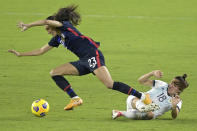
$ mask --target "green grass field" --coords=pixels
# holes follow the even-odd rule
[[[32,1],[28,0],[7,0],[5,1],[0,1],[1,8],[0,9],[1,22],[0,27],[0,122],[0,131],[26,131],[33,130],[56,131],[130,131],[147,131],[145,130],[158,131],[164,130],[173,131],[194,131],[197,127],[197,109],[196,100],[197,52],[197,11],[196,7],[197,1],[193,0],[188,1],[184,0],[126,0],[122,1],[118,0],[57,0],[36,0]],[[28,51],[39,48],[48,42],[51,37],[46,32],[43,27],[38,27],[22,32],[16,27],[17,22],[22,21],[26,23],[37,20],[43,19],[57,11],[58,8],[65,6],[71,4],[79,4],[79,11],[82,15],[82,21],[79,27],[80,32],[102,43],[100,48],[105,56],[107,66],[114,80],[122,81],[132,86],[141,91],[146,91],[150,89],[142,86],[136,81],[140,76],[152,70],[159,69],[164,72],[164,76],[162,80],[168,82],[175,76],[187,73],[190,86],[181,96],[183,100],[183,104],[181,112],[176,120],[172,120],[169,112],[157,119],[149,121],[139,120],[131,120],[124,118],[120,118],[116,120],[111,120],[111,113],[112,109],[126,110],[126,95],[108,89],[91,74],[86,76],[81,77],[67,76],[74,89],[83,100],[84,104],[73,111],[64,111],[63,108],[70,100],[68,96],[55,85],[49,74],[50,70],[60,65],[68,62],[77,60],[78,58],[62,47],[53,50],[39,57],[17,57],[7,52],[8,49],[15,49],[19,51]],[[48,115],[42,118],[36,117],[32,114],[30,108],[33,101],[40,98],[44,98],[50,103],[50,111]]]

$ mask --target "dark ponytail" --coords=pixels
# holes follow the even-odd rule
[[[189,86],[188,82],[186,81],[187,75],[188,74],[183,74],[183,76],[176,76],[175,79],[174,84],[179,87],[180,90],[182,91]]]
[[[69,21],[72,25],[76,26],[77,24],[78,26],[81,20],[81,16],[80,15],[76,10],[78,6],[74,5],[69,5],[71,6],[68,6],[64,8],[60,8],[58,12],[54,15],[54,19],[60,22],[67,21]]]
[[[187,78],[187,74],[185,74],[181,77],[185,80]]]
[[[53,16],[49,16],[45,19],[48,20],[54,20],[56,18]]]

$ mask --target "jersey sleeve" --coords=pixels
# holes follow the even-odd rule
[[[153,80],[153,84],[152,88],[167,88],[168,86],[169,85],[165,82],[160,80]]]
[[[179,112],[180,112],[182,105],[182,99],[177,105],[176,107],[178,108]]]
[[[60,27],[57,27],[57,29],[61,30],[59,31],[63,31],[67,30],[67,28],[71,26],[70,22],[66,21],[63,21],[62,24],[64,24]]]
[[[51,39],[48,43],[48,45],[54,47],[58,47],[60,43],[58,42],[57,37],[55,37],[51,38]]]

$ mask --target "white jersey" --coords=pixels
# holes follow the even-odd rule
[[[154,83],[152,89],[145,93],[151,94],[150,95],[150,96],[152,100],[155,104],[159,105],[160,109],[153,112],[154,114],[154,118],[158,117],[159,116],[172,109],[172,97],[168,95],[167,91],[168,87],[168,84],[165,82],[158,80],[154,80]],[[179,110],[181,109],[182,101],[180,101],[177,105],[177,106],[179,109]]]

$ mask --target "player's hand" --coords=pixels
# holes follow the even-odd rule
[[[28,29],[29,28],[28,24],[24,24],[23,22],[19,22],[17,25],[21,30],[22,32]]]
[[[8,52],[12,53],[19,57],[22,56],[20,52],[14,51],[16,50],[10,49],[12,50],[8,50]]]
[[[153,70],[153,75],[157,78],[161,78],[163,75],[163,73],[159,70],[155,70],[154,72]]]
[[[172,97],[172,108],[175,109],[177,105],[181,100],[179,95],[174,95],[176,96]]]

